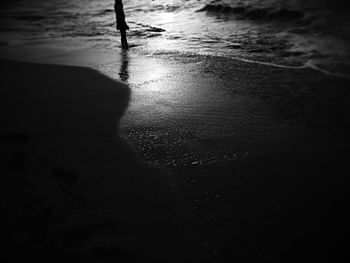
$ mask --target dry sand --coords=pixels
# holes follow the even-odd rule
[[[130,88],[124,84],[115,81],[91,69],[75,67],[1,61],[2,82],[1,93],[1,127],[0,141],[1,147],[2,238],[7,243],[5,256],[13,259],[14,262],[33,260],[37,262],[139,262],[147,260],[153,262],[174,262],[193,261],[193,257],[198,258],[198,241],[188,212],[175,193],[172,180],[167,174],[144,163],[137,155],[118,135],[118,124],[128,105],[130,97]]]

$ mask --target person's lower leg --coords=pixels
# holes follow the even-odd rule
[[[126,32],[123,30],[121,30],[121,37],[122,47],[124,48],[128,48],[128,45],[126,37]]]
[[[127,40],[128,39],[124,38],[124,47],[127,48],[128,48],[128,45]]]

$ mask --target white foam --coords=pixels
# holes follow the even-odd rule
[[[350,79],[350,76],[345,74],[336,73],[328,71],[324,69],[322,69],[318,67],[313,63],[310,60],[306,62],[305,65],[306,66],[312,69],[320,72],[324,74],[336,77]]]
[[[298,66],[294,66],[278,64],[267,62],[258,61],[246,59],[244,58],[235,58],[236,60],[249,63],[264,65],[280,68],[288,69],[292,69],[297,70],[307,68],[307,66],[306,65]]]
[[[285,65],[267,62],[257,61],[243,58],[239,58],[237,57],[233,59],[248,63],[257,64],[274,67],[278,68],[287,69],[297,70],[309,68],[327,75],[335,77],[342,78],[350,79],[350,76],[345,74],[331,72],[321,68],[316,65],[311,61],[307,61],[304,65],[299,66],[295,66]]]

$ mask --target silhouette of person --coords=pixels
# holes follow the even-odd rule
[[[114,11],[115,9],[116,17],[116,29],[121,31],[120,32],[121,36],[121,40],[122,48],[128,49],[128,45],[126,37],[126,30],[130,29],[129,28],[125,21],[125,15],[124,13],[122,0],[115,0]]]

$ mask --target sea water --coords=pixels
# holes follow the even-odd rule
[[[350,75],[350,26],[346,1],[314,0],[303,1],[299,0],[123,0],[127,23],[130,28],[128,35],[129,42],[141,52],[152,54],[159,52],[175,52],[221,56],[292,67],[309,66],[326,72]],[[42,41],[52,42],[63,40],[79,41],[88,47],[104,49],[119,49],[119,35],[115,27],[114,0],[8,0],[1,3],[0,45],[32,44]]]

